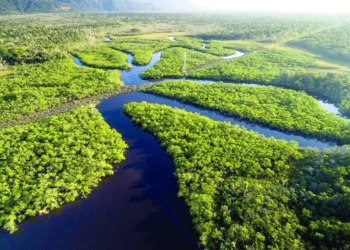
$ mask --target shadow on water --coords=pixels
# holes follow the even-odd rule
[[[0,249],[26,249],[30,250],[51,249],[146,249],[198,249],[197,242],[199,237],[193,229],[189,212],[183,200],[177,197],[178,187],[174,174],[174,164],[153,136],[143,131],[121,112],[123,104],[135,100],[134,95],[123,95],[116,99],[102,101],[98,108],[108,123],[119,131],[129,146],[125,161],[114,176],[109,178],[89,195],[87,199],[80,199],[78,202],[64,205],[58,214],[51,213],[45,217],[37,217],[37,221],[28,221],[21,225],[22,232],[14,236],[3,231],[0,235]]]

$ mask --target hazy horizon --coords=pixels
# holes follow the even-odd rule
[[[214,1],[210,0],[190,0],[193,2],[209,10],[218,11],[252,11],[271,12],[276,11],[281,12],[326,12],[333,13],[335,12],[350,13],[350,3],[344,3],[344,0],[322,1],[317,2],[308,0],[281,1],[277,0],[268,0],[264,1],[254,0],[237,1],[227,0],[218,0]]]

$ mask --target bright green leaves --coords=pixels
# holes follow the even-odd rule
[[[17,228],[16,224],[22,221],[27,217],[47,213],[65,203],[74,201],[77,197],[86,197],[99,183],[103,177],[114,173],[112,164],[118,163],[125,159],[124,152],[127,147],[120,134],[110,128],[104,121],[102,117],[92,105],[75,109],[70,112],[26,125],[0,130],[0,227],[13,233]]]
[[[125,70],[131,68],[131,65],[128,64],[126,55],[122,52],[103,46],[92,46],[94,47],[89,47],[75,51],[74,54],[85,64],[89,66],[97,68],[110,69],[121,69]]]
[[[294,195],[286,188],[277,182],[285,179],[288,175],[296,159],[301,157],[297,145],[281,140],[269,139],[254,132],[247,131],[243,128],[226,123],[216,122],[199,115],[157,104],[137,103],[131,103],[124,106],[124,112],[145,129],[155,135],[174,160],[179,186],[179,196],[184,197],[190,209],[196,230],[200,233],[200,242],[209,249],[232,249],[234,245],[239,249],[248,249],[252,246],[260,250],[265,246],[275,247],[280,246],[291,249],[303,248],[297,233],[299,229],[298,218],[287,205]]]
[[[340,117],[330,114],[323,108],[319,104],[314,98],[304,93],[280,88],[275,88],[259,86],[246,86],[231,84],[204,84],[187,81],[178,81],[174,82],[166,82],[155,85],[145,90],[145,92],[151,93],[177,99],[183,102],[190,103],[218,111],[227,115],[241,118],[249,121],[261,123],[273,128],[281,130],[332,141],[336,141],[343,144],[350,143],[350,121]],[[266,165],[270,159],[266,159]]]
[[[321,151],[309,148],[299,148],[296,143],[269,138],[228,123],[216,122],[206,117],[163,105],[142,103],[131,103],[124,106],[124,111],[132,120],[157,137],[174,161],[179,185],[179,196],[184,197],[192,216],[195,229],[200,233],[200,242],[207,249],[338,249],[350,247],[350,202],[350,147],[337,148]],[[188,90],[194,96],[201,91],[201,87],[194,84],[190,90],[180,84],[184,97]],[[225,97],[211,92],[223,106]],[[232,95],[224,85],[212,85],[213,88],[223,88]],[[211,101],[207,96],[202,96],[202,100]],[[166,91],[176,91],[176,87],[170,88]],[[270,93],[271,100],[275,96]]]
[[[36,65],[22,66],[17,69],[11,74],[0,78],[0,110],[3,110],[0,114],[0,122],[8,121],[25,115],[57,106],[63,103],[96,95],[114,90],[116,87],[124,85],[120,79],[120,73],[116,70],[104,71],[100,69],[85,68],[76,66],[71,59],[61,60]]]
[[[140,65],[147,65],[150,61],[152,57],[152,54],[158,51],[164,50],[170,46],[172,42],[168,39],[163,39],[153,40],[149,39],[131,38],[124,39],[119,37],[114,41],[112,41],[110,47],[117,50],[132,54],[134,56],[133,60],[133,64]]]
[[[189,73],[190,77],[211,79],[220,80],[244,82],[267,83],[271,83],[281,76],[282,72],[286,70],[296,71],[304,71],[304,68],[311,67],[316,67],[315,61],[312,57],[299,53],[285,50],[269,49],[270,50],[265,50],[255,54],[251,54],[231,61],[226,63],[222,63],[214,67],[205,69]]]
[[[225,181],[223,186],[219,190],[220,195],[216,202],[219,209],[215,225],[222,226],[217,228],[221,230],[224,241],[213,238],[214,245],[220,245],[220,249],[232,249],[233,241],[237,249],[249,249],[253,246],[257,249],[304,249],[298,230],[302,229],[295,212],[288,207],[288,201],[293,195],[288,189],[280,185],[268,181],[231,177]]]
[[[154,66],[141,74],[142,78],[149,79],[160,79],[168,77],[183,77],[184,75],[182,71],[184,64],[184,54],[186,53],[187,60],[186,61],[187,69],[189,70],[196,66],[220,60],[220,58],[212,55],[194,51],[192,50],[180,48],[171,48],[163,51],[161,60]]]

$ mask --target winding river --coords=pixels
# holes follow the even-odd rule
[[[138,102],[145,101],[152,103],[158,103],[180,108],[193,112],[197,112],[218,121],[226,121],[244,126],[248,129],[254,130],[269,137],[298,141],[300,146],[308,146],[322,148],[331,147],[331,144],[276,131],[259,126],[223,116],[213,111],[205,110],[173,100],[142,93],[132,93],[105,99],[97,107],[109,125],[122,134],[129,147],[126,156],[126,161],[121,164],[115,175],[105,179],[86,199],[80,199],[73,203],[67,204],[45,216],[34,217],[20,225],[20,230],[12,235],[4,231],[0,231],[0,249],[23,250],[42,250],[75,249],[94,250],[101,249],[105,250],[126,249],[198,249],[197,241],[199,236],[193,229],[189,212],[183,200],[177,197],[178,186],[174,177],[174,164],[153,136],[145,132],[129,120],[122,112],[123,105],[134,101]],[[130,71],[121,71],[122,79],[126,85],[137,85],[148,82],[138,77],[141,72],[153,66],[161,58],[161,52],[154,54],[149,65],[141,67],[135,66]],[[337,111],[336,107],[330,104],[324,103],[323,107],[330,111]],[[83,66],[78,58],[74,58],[76,64]],[[128,54],[128,62],[132,63],[132,56]]]

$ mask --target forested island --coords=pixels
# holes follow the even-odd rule
[[[195,13],[67,13],[63,14],[0,16],[0,230],[0,249],[62,249],[69,245],[73,249],[237,249],[350,249],[349,211],[350,169],[350,108],[349,21],[349,15],[294,15],[237,13],[233,14]],[[20,9],[6,5],[6,14],[18,13]],[[298,137],[308,142],[312,147],[300,147]],[[239,125],[231,124],[225,120],[234,119]],[[272,137],[279,132],[280,140]]]

